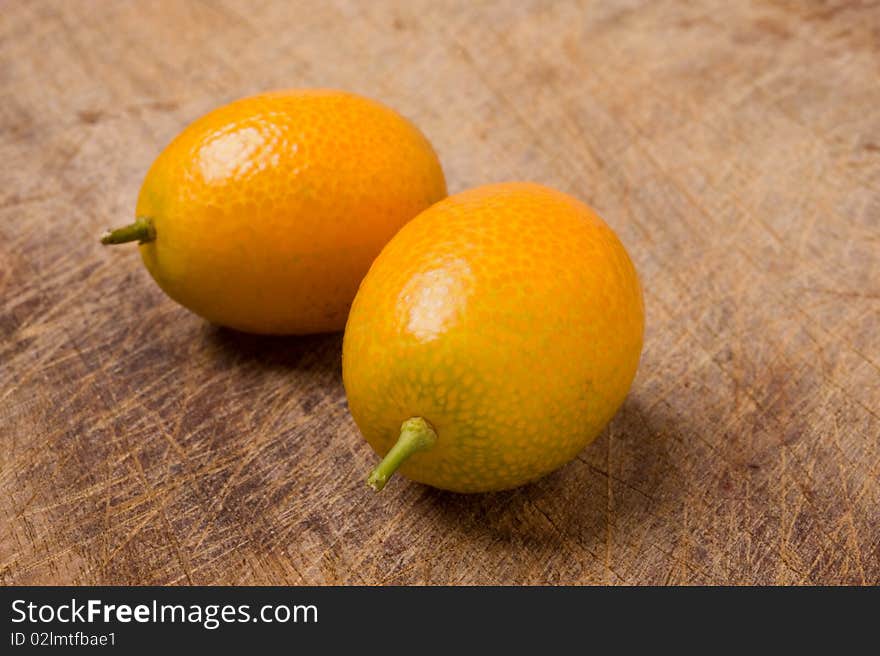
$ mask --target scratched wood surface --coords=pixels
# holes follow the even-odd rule
[[[3,584],[644,583],[880,583],[880,10],[877,2],[326,2],[7,2],[0,7],[0,578]],[[528,488],[494,495],[455,496],[396,479],[379,497],[362,483],[375,458],[348,416],[340,375],[340,335],[270,340],[213,328],[164,297],[142,267],[134,248],[101,249],[96,239],[103,228],[130,219],[142,175],[162,147],[187,123],[217,105],[266,88],[339,86],[384,100],[417,122],[439,150],[452,192],[490,181],[530,178],[575,194],[598,208],[626,243],[644,281],[648,319],[645,352],[631,395],[606,432],[571,464]]]

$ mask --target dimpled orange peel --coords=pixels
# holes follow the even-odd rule
[[[443,173],[430,143],[414,125],[384,105],[353,94],[334,90],[291,90],[266,93],[237,101],[213,111],[191,124],[161,153],[148,172],[138,198],[135,223],[106,233],[101,240],[106,245],[138,240],[143,262],[160,287],[173,299],[212,322],[251,333],[296,334],[341,330],[359,283],[375,256],[402,225],[447,194]]]
[[[361,284],[348,318],[343,347],[343,377],[351,413],[367,441],[384,458],[367,481],[379,491],[396,469],[412,480],[460,493],[500,490],[530,482],[567,462],[597,436],[623,402],[637,369],[643,340],[644,312],[640,284],[632,262],[615,234],[588,206],[563,193],[532,183],[505,183],[485,186],[451,196],[429,208],[404,227],[383,249]]]

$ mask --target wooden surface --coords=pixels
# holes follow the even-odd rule
[[[0,9],[0,579],[5,584],[499,583],[880,583],[880,6],[875,2],[313,2],[7,2]],[[623,238],[643,278],[648,317],[645,353],[630,397],[607,431],[572,464],[527,488],[495,495],[455,496],[396,479],[379,497],[366,488],[362,479],[376,460],[348,416],[340,379],[340,336],[287,339],[254,338],[211,327],[165,298],[142,267],[134,248],[103,249],[96,240],[103,228],[129,220],[143,174],[160,149],[187,123],[217,105],[262,89],[297,86],[338,86],[382,99],[414,120],[435,143],[453,192],[489,181],[530,178],[575,194],[596,207]]]

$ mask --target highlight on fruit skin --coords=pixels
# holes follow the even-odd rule
[[[247,332],[271,334],[301,334],[342,330],[359,283],[383,245],[409,220],[447,194],[444,174],[431,144],[412,123],[388,107],[367,98],[338,90],[308,89],[263,93],[213,110],[184,129],[155,160],[142,185],[132,223],[106,232],[100,240],[105,244],[137,242],[144,263],[152,277],[170,297],[211,322]]]
[[[532,481],[570,461],[597,436],[622,404],[636,372],[643,342],[644,310],[640,283],[631,260],[615,233],[586,205],[570,196],[535,183],[506,183],[482,186],[444,199],[414,218],[387,244],[369,270],[352,305],[343,342],[343,378],[351,414],[369,444],[383,459],[367,480],[374,489],[381,490],[395,470],[415,481],[456,492],[480,492],[506,489]]]

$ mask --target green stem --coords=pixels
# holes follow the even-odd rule
[[[132,224],[105,232],[101,237],[101,243],[106,245],[111,244],[118,244],[137,241],[141,244],[155,240],[156,236],[156,232],[151,220],[146,217],[138,217]]]
[[[413,417],[403,422],[401,426],[400,435],[397,441],[378,466],[372,471],[367,481],[368,485],[377,491],[382,490],[388,480],[403,462],[413,454],[433,447],[437,439],[437,434],[427,421],[420,417]]]

